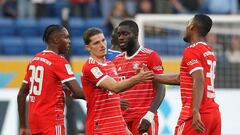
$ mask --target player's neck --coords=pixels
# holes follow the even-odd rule
[[[46,49],[46,50],[56,52],[54,53],[59,54],[59,51],[56,49],[52,47],[48,46]]]
[[[199,42],[205,42],[204,38],[202,37],[198,37],[200,36],[196,37],[193,37],[191,40],[190,44],[193,44]]]
[[[128,57],[132,56],[133,55],[137,52],[140,47],[140,45],[139,44],[135,44],[133,47],[126,51]]]

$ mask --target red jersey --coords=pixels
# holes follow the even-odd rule
[[[111,62],[109,61],[105,64],[103,64],[99,63],[92,58],[89,58],[85,64],[84,65],[82,71],[82,77],[81,77],[83,88],[87,103],[87,112],[86,129],[86,133],[87,135],[91,135],[96,134],[96,135],[103,134],[112,134],[125,135],[126,129],[126,125],[123,117],[122,116],[120,105],[120,96],[105,89],[98,87],[101,82],[108,76],[109,76],[117,80],[118,78],[115,65]]]
[[[75,79],[76,79],[67,60],[63,57],[58,55],[54,52],[44,50],[46,51],[41,52],[34,56],[34,57],[30,62],[27,68],[27,72],[23,81],[23,82],[28,84],[29,88],[29,111],[28,116],[29,126],[31,130],[31,133],[36,133],[44,131],[50,127],[54,125],[64,125],[64,104],[65,106],[64,95],[62,89],[62,83]]]
[[[198,42],[196,43],[191,45],[184,50],[183,58],[182,58],[180,70],[180,88],[181,92],[182,108],[179,120],[180,123],[182,121],[180,120],[185,120],[192,117],[192,102],[193,94],[192,96],[193,79],[191,75],[194,71],[199,70],[203,70],[204,74],[204,81],[205,79],[203,97],[200,108],[200,113],[207,113],[211,112],[212,109],[216,109],[218,108],[218,104],[214,101],[215,96],[214,85],[215,74],[216,62],[216,58],[213,51],[206,43],[202,42]]]
[[[154,51],[146,48],[140,47],[136,53],[132,56],[128,57],[125,52],[117,56],[113,61],[117,68],[118,76],[119,74],[120,79],[127,79],[135,75],[136,73],[144,64],[147,65],[148,69],[153,71],[156,74],[161,74],[163,73],[163,69],[161,60],[158,54]],[[149,111],[150,108],[156,93],[152,80],[147,82],[141,82],[136,85],[128,90],[120,94],[122,99],[123,99],[127,100],[129,104],[129,108],[128,109],[123,111],[123,115],[125,119],[126,122],[131,121],[134,119],[138,119],[143,117],[147,111]]]

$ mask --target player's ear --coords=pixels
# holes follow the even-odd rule
[[[54,43],[58,43],[59,42],[59,38],[56,38],[56,36],[53,40]]]
[[[192,23],[189,27],[189,28],[191,31],[195,29],[193,28],[195,28],[193,24]]]
[[[85,49],[90,52],[90,50],[89,45],[85,44]]]

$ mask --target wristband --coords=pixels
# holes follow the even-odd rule
[[[150,111],[148,111],[142,118],[140,122],[141,124],[142,119],[146,119],[147,120],[152,124],[154,120],[154,113]]]

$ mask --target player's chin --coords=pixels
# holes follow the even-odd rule
[[[189,43],[189,39],[185,36],[184,38],[183,36],[183,40],[188,43]]]
[[[69,49],[64,49],[66,50],[63,50],[59,53],[64,54],[68,54],[69,53]]]
[[[126,51],[126,46],[120,46],[121,51],[124,51],[122,52]]]

